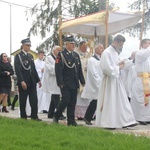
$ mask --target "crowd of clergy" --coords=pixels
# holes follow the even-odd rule
[[[113,38],[112,44],[107,48],[105,50],[103,44],[98,43],[94,46],[93,51],[89,50],[88,45],[86,41],[81,41],[76,48],[75,46],[76,42],[73,37],[66,37],[64,44],[64,48],[62,51],[60,46],[55,45],[47,56],[44,51],[38,51],[38,58],[34,62],[35,68],[38,75],[37,82],[35,82],[41,86],[36,86],[36,92],[33,94],[27,93],[24,103],[20,100],[24,97],[19,97],[20,108],[21,114],[21,118],[25,118],[30,117],[35,120],[41,121],[37,116],[35,107],[36,103],[31,102],[30,98],[35,94],[37,97],[37,113],[45,113],[47,117],[53,119],[53,122],[57,123],[61,120],[66,120],[67,118],[68,125],[77,126],[76,120],[83,120],[88,125],[93,125],[104,128],[111,129],[132,127],[139,124],[144,125],[150,124],[150,39],[143,39],[141,43],[141,48],[133,52],[129,58],[121,60],[119,56],[122,51],[124,44],[126,40],[124,36],[118,35]],[[7,101],[10,90],[11,79],[13,78],[15,82],[15,96],[10,109],[15,110],[15,104],[19,96],[17,79],[21,77],[20,84],[20,91],[25,86],[21,83],[25,81],[20,73],[22,70],[17,73],[17,64],[25,70],[30,72],[31,67],[29,62],[33,60],[24,61],[24,63],[19,54],[16,59],[15,70],[7,59],[7,54],[2,52],[0,59],[0,100],[2,107],[2,112],[8,113],[7,106]],[[26,39],[22,41],[23,58],[28,51],[23,49],[26,44],[31,46],[30,39]],[[76,83],[80,80],[79,87]]]

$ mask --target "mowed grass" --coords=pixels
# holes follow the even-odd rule
[[[110,131],[99,129],[101,128],[91,128],[83,126],[75,127],[68,127],[64,125],[50,124],[43,122],[32,121],[32,120],[13,119],[2,117],[0,117],[0,150],[56,150],[146,150],[150,149],[150,139],[146,137],[138,137],[133,135],[129,135],[118,133],[114,133]]]

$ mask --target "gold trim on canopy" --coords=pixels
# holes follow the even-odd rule
[[[60,30],[64,28],[70,27],[71,26],[75,26],[83,23],[87,23],[92,22],[92,24],[97,23],[101,24],[105,23],[105,19],[106,13],[104,10],[104,12],[98,13],[94,13],[94,14],[81,17],[77,18],[67,21],[62,22],[62,24],[59,29]]]

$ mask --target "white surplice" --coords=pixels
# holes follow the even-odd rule
[[[50,55],[48,55],[45,60],[44,75],[43,74],[42,85],[43,85],[42,88],[43,91],[50,94],[61,94],[60,89],[57,85],[55,71],[55,62],[54,58]]]
[[[100,58],[99,60],[93,57],[89,58],[87,65],[87,77],[85,86],[81,95],[81,98],[90,99],[88,100],[98,99],[98,94],[100,83],[102,79],[102,75],[103,75],[101,70],[100,63]]]
[[[40,89],[37,84],[37,89],[38,103],[38,112],[42,112],[40,111],[44,110],[48,111],[49,107],[48,108],[50,101],[46,99],[48,98],[45,96],[47,96],[45,92],[43,92],[42,87]],[[35,66],[40,79],[42,81],[44,73],[44,72],[41,71],[41,69],[43,69],[45,65],[45,62],[44,61],[37,58],[35,61]]]
[[[145,106],[144,97],[143,85],[143,81],[142,77],[137,77],[134,83],[133,84],[132,92],[131,97],[131,104],[133,111],[134,114],[137,121],[150,121],[150,95],[149,97],[149,101],[148,105]],[[146,48],[148,49],[143,49],[139,50],[136,54],[135,61],[135,65],[137,73],[137,74],[140,73],[145,72],[150,73],[150,47]],[[150,85],[150,81],[149,79],[149,83]]]
[[[126,92],[122,81],[120,78],[120,72],[118,64],[119,62],[119,58],[117,53],[115,49],[111,46],[110,46],[102,53],[101,62],[100,64],[104,75],[104,76],[102,80],[101,85],[99,89],[99,93],[97,106],[96,117],[96,126],[107,128],[121,128],[121,127],[130,125],[136,123],[130,104],[128,100]]]

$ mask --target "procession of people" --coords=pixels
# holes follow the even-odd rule
[[[54,123],[59,123],[59,120],[66,120],[68,126],[78,126],[77,120],[82,120],[88,125],[94,125],[98,127],[109,129],[124,128],[136,126],[138,123],[142,125],[150,124],[150,88],[149,84],[150,70],[150,39],[143,39],[141,43],[141,49],[132,53],[131,57],[123,60],[120,60],[119,56],[126,40],[124,36],[118,35],[113,38],[112,44],[104,49],[103,44],[99,43],[95,44],[92,54],[88,49],[86,41],[81,41],[78,47],[74,47],[77,43],[72,35],[64,38],[64,50],[58,45],[54,46],[47,56],[46,56],[44,51],[38,51],[38,58],[35,60],[29,52],[31,46],[31,42],[29,38],[23,39],[21,42],[21,48],[19,53],[15,57],[13,66],[10,62],[9,63],[6,52],[1,54],[0,63],[0,100],[2,107],[2,113],[10,113],[7,108],[8,95],[10,94],[12,81],[10,80],[15,80],[15,89],[17,89],[11,108],[11,112],[15,110],[15,104],[18,98],[19,100],[18,104],[20,110],[18,113],[22,119],[28,119],[29,116],[32,120],[43,121],[38,117],[38,113],[45,113],[49,119],[52,119]],[[29,114],[28,113],[28,108],[30,109]]]

